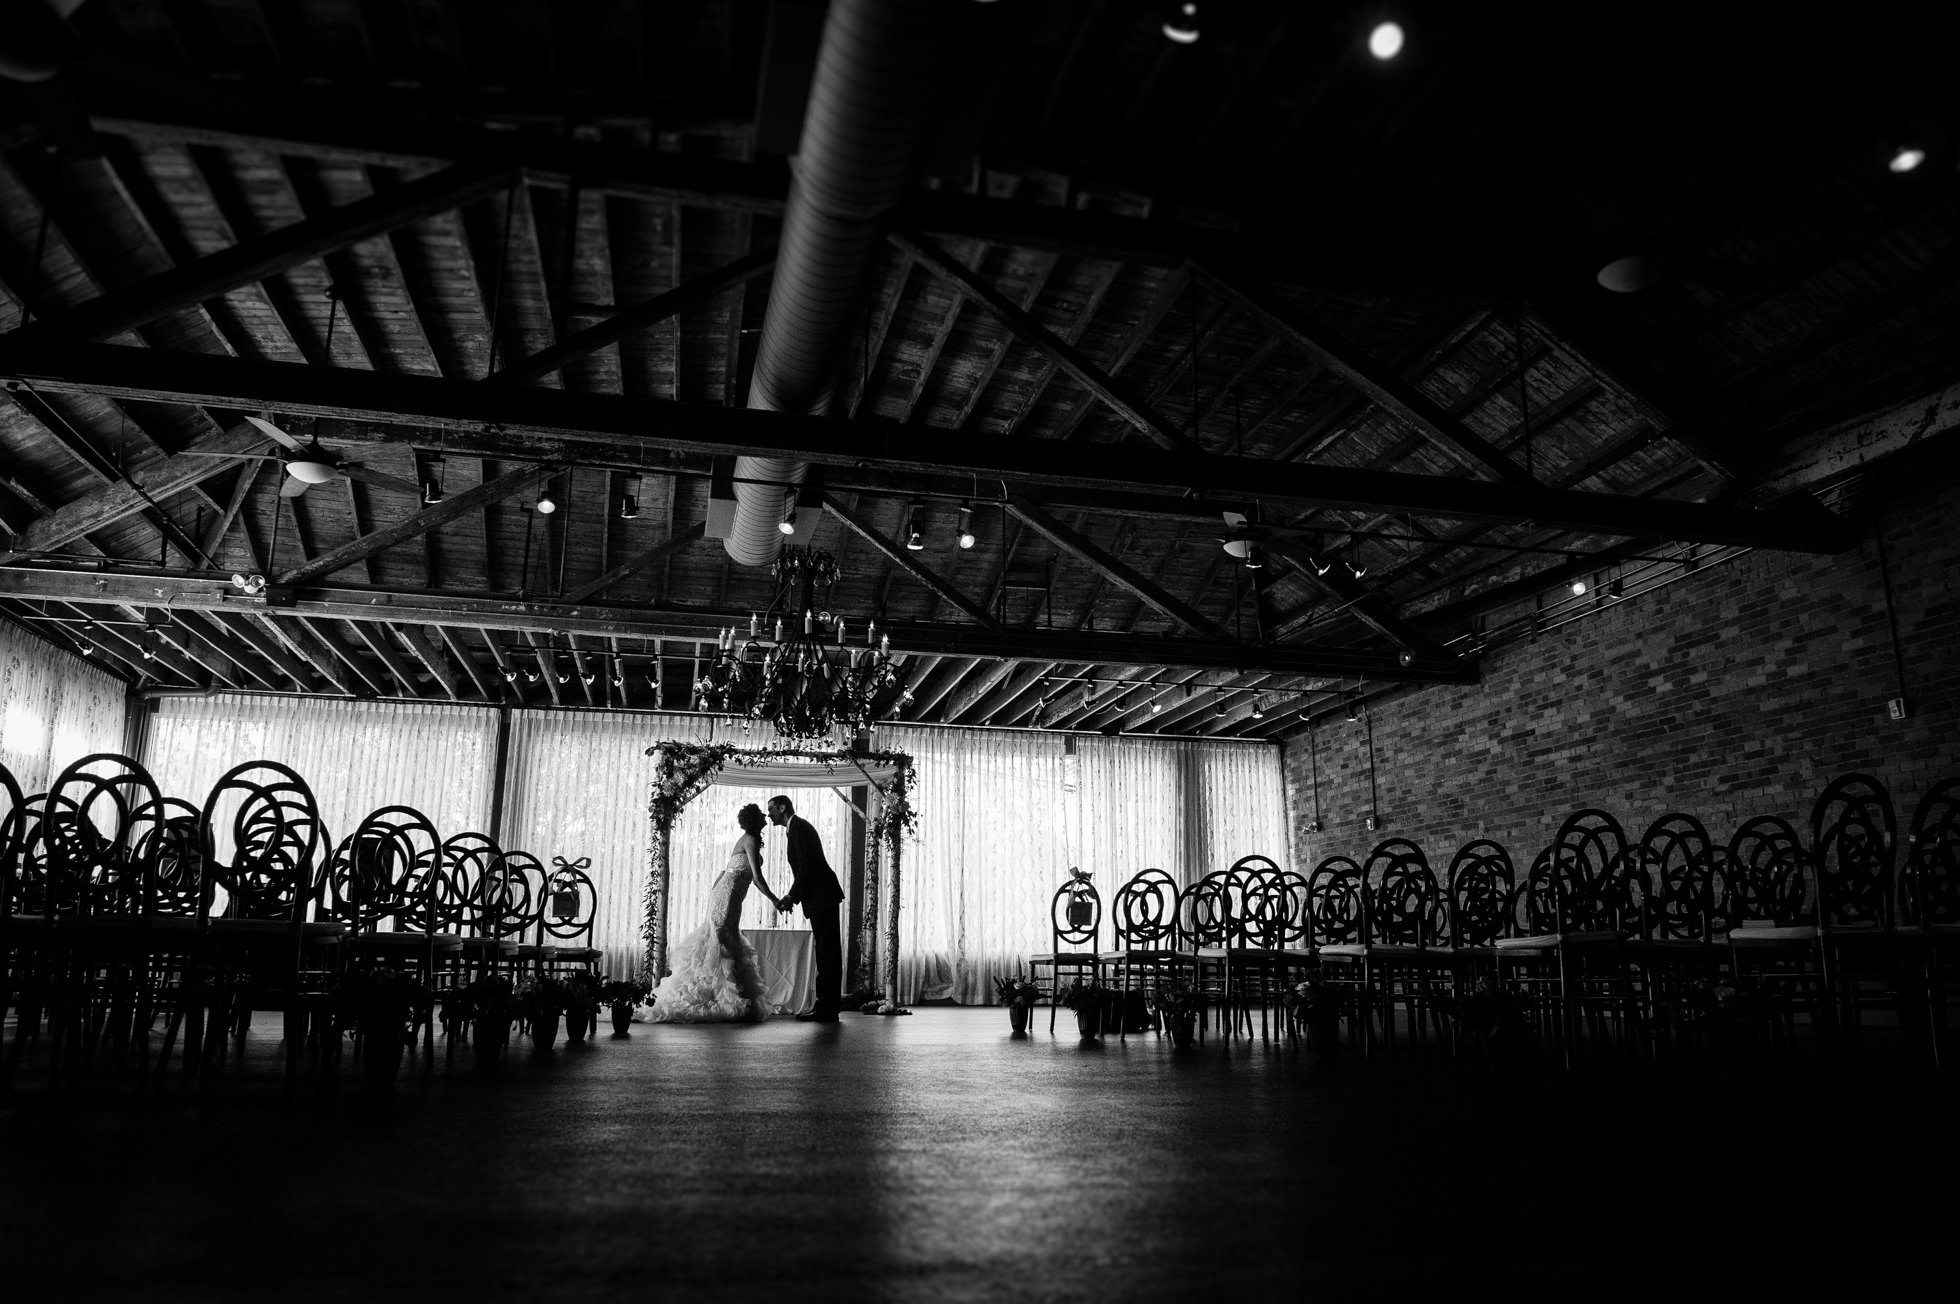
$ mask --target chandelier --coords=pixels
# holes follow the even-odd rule
[[[839,573],[832,554],[818,549],[785,549],[773,567],[779,592],[767,611],[752,616],[746,639],[733,626],[720,631],[717,654],[695,683],[697,708],[728,716],[771,722],[780,735],[794,739],[826,736],[839,728],[852,733],[871,725],[881,698],[888,700],[899,679],[889,651],[889,636],[876,634],[875,622],[866,621],[864,648],[846,647],[846,620],[827,609]],[[773,617],[773,638],[767,631]]]

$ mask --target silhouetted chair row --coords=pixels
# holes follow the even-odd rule
[[[1051,901],[1053,949],[1031,958],[1038,985],[1050,997],[1075,976],[1102,978],[1125,990],[1182,979],[1201,992],[1229,1031],[1249,1030],[1255,1006],[1265,1032],[1272,1007],[1307,966],[1316,966],[1322,986],[1346,997],[1346,1016],[1366,1047],[1394,1046],[1398,1030],[1455,1044],[1473,992],[1511,993],[1531,1029],[1569,1063],[1581,1051],[1680,1052],[1711,1034],[1711,1020],[1735,1017],[1714,1008],[1712,990],[1749,1007],[1753,1036],[1780,1041],[1806,1018],[1828,1049],[1855,1048],[1868,1011],[1886,1007],[1937,1062],[1947,1053],[1946,1007],[1960,945],[1960,779],[1938,782],[1917,804],[1902,848],[1889,795],[1873,777],[1853,774],[1830,783],[1812,808],[1808,840],[1780,816],[1749,818],[1722,844],[1694,816],[1674,812],[1654,821],[1636,843],[1607,811],[1583,810],[1570,816],[1522,876],[1503,845],[1484,838],[1463,845],[1439,875],[1419,844],[1395,837],[1379,843],[1363,861],[1330,856],[1303,877],[1256,855],[1181,887],[1162,869],[1143,869],[1112,895],[1114,949],[1100,949],[1101,900],[1086,876],[1070,878]]]
[[[525,852],[504,852],[486,835],[465,832],[443,841],[427,818],[406,806],[378,809],[339,844],[330,839],[306,780],[287,767],[264,761],[238,766],[217,780],[201,808],[162,795],[143,767],[126,757],[96,753],[66,768],[45,793],[29,795],[0,767],[0,991],[17,1020],[5,1067],[11,1077],[27,1039],[47,1032],[52,1069],[88,1062],[106,1045],[119,1060],[133,1049],[142,1074],[162,1072],[181,1033],[187,1068],[221,1056],[227,1031],[244,1031],[255,1008],[283,1011],[289,1072],[295,1071],[306,1043],[324,1051],[334,1039],[330,996],[346,966],[384,964],[414,972],[436,992],[490,970],[595,969],[602,954],[590,946],[596,897],[580,862],[547,869]],[[149,1037],[160,1017],[166,1024],[154,1066]]]

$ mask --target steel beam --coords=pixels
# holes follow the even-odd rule
[[[1582,532],[1824,553],[1841,551],[1857,541],[1853,524],[1776,511],[1737,511],[1705,504],[1321,465],[1273,464],[1258,460],[1130,447],[1114,457],[1106,446],[950,431],[902,436],[891,425],[666,401],[197,355],[97,344],[37,348],[0,336],[0,377],[19,376],[43,390],[92,393],[159,402],[202,403],[407,426],[480,431],[486,425],[514,434],[611,444],[624,439],[688,454],[748,454],[846,467],[1012,480],[1026,487],[1226,496],[1292,505],[1404,513],[1464,520],[1527,521]]]

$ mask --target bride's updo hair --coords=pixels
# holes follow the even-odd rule
[[[761,808],[752,802],[741,808],[737,815],[738,824],[746,833],[759,836],[765,826],[765,818]]]

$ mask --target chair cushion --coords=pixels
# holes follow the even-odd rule
[[[1365,944],[1355,943],[1353,944],[1333,944],[1319,948],[1319,957],[1344,960],[1366,958],[1370,948]]]
[[[211,920],[209,926],[213,932],[261,936],[276,936],[290,933],[293,927],[291,921],[275,919],[220,918]],[[308,921],[300,925],[301,936],[306,939],[323,941],[338,940],[347,932],[346,925],[338,922],[322,921]]]
[[[1560,934],[1543,934],[1518,937],[1497,939],[1494,943],[1494,949],[1498,951],[1527,950],[1547,950],[1556,948],[1560,940]]]
[[[1228,948],[1212,947],[1198,947],[1195,953],[1200,959],[1217,960],[1227,959],[1229,953]]]
[[[1815,926],[1806,925],[1741,927],[1730,931],[1728,936],[1731,943],[1750,944],[1786,944],[1816,940],[1819,932]]]

